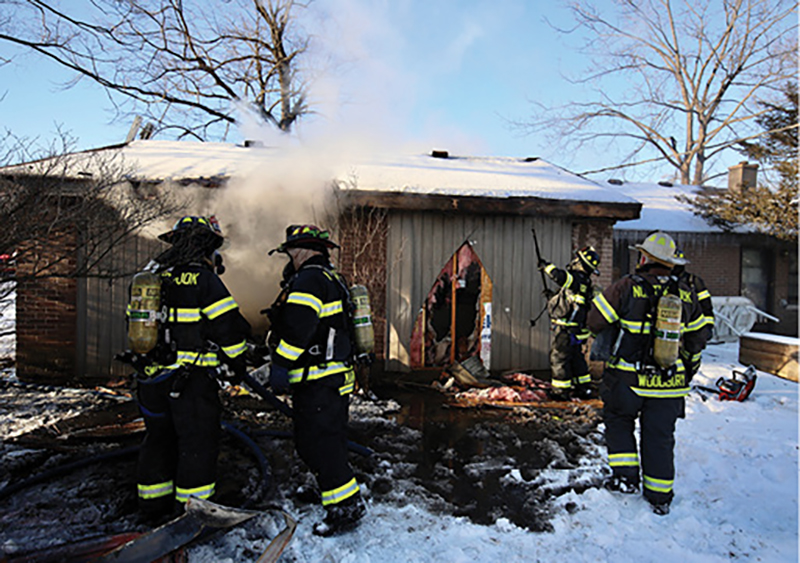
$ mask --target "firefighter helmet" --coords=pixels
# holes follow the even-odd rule
[[[308,224],[304,225],[290,225],[286,230],[286,240],[277,247],[269,252],[270,255],[275,252],[284,252],[290,248],[308,248],[316,250],[327,250],[333,248],[339,248],[339,245],[333,242],[330,238],[330,233],[314,225]]]
[[[629,248],[641,251],[656,261],[669,266],[684,265],[688,262],[683,258],[679,258],[676,254],[677,248],[675,242],[671,236],[661,231],[655,231],[646,237],[642,243]]]
[[[210,253],[222,246],[224,241],[219,224],[214,216],[208,218],[200,216],[185,216],[177,220],[171,230],[160,235],[159,239],[170,244],[174,244],[183,239],[190,237],[204,243],[203,246],[207,246]]]
[[[586,266],[588,272],[597,275],[600,273],[598,269],[600,262],[600,256],[593,247],[590,245],[577,250],[577,255],[582,263]]]

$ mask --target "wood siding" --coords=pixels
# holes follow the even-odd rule
[[[531,229],[535,227],[543,257],[563,267],[570,260],[572,228],[570,221],[563,218],[465,215],[456,215],[431,212],[406,212],[394,211],[390,213],[387,252],[388,279],[386,296],[387,337],[386,370],[403,371],[409,367],[409,345],[414,321],[435,278],[445,263],[465,240],[470,240],[494,284],[492,311],[492,371],[548,369],[549,322],[546,312],[532,329],[530,322],[544,307],[541,276],[538,269]]]
[[[127,349],[127,338],[125,314],[128,302],[128,289],[133,274],[115,279],[99,278],[83,278],[78,280],[77,303],[78,318],[77,322],[76,373],[77,377],[98,378],[118,377],[131,373],[132,368],[114,360],[114,355]],[[164,249],[164,244],[156,240],[141,238],[133,238],[118,246],[102,266],[103,270],[135,272],[144,267],[156,254]]]

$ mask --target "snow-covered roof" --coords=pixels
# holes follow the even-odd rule
[[[431,155],[378,156],[362,155],[354,159],[333,159],[320,154],[320,164],[329,168],[331,180],[341,180],[347,188],[367,191],[433,195],[499,198],[537,198],[595,203],[636,205],[636,201],[623,192],[581,177],[539,158],[435,157]],[[277,163],[288,156],[282,149],[253,146],[247,147],[230,144],[148,140],[137,140],[128,144],[69,155],[69,175],[76,177],[96,172],[97,162],[111,154],[130,174],[142,180],[167,180],[178,181],[205,178],[224,178],[249,175],[261,169],[269,170],[270,161]],[[35,173],[29,164],[3,168],[10,173],[22,169]],[[305,164],[315,164],[313,157],[305,156]]]
[[[634,183],[624,182],[620,185],[608,183],[609,187],[619,194],[623,194],[641,202],[642,206],[639,219],[617,222],[614,227],[615,230],[634,230],[649,231],[660,228],[672,232],[718,233],[723,231],[718,227],[710,225],[702,218],[694,214],[691,208],[688,204],[678,201],[677,195],[695,196],[699,187],[687,185],[665,185],[654,183]]]
[[[520,159],[505,157],[453,157],[441,158],[428,155],[409,156],[364,160],[350,167],[350,171],[355,179],[357,189],[387,192],[432,195],[489,197],[494,198],[532,197],[548,199],[610,203],[636,204],[635,200],[624,194],[569,172],[542,159]]]

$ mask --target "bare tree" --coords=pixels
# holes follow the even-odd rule
[[[763,182],[757,186],[718,190],[705,190],[693,197],[678,196],[679,200],[692,206],[696,214],[727,231],[743,226],[774,237],[796,243],[798,235],[798,114],[798,93],[796,82],[788,82],[783,85],[781,100],[758,102],[767,111],[756,120],[766,133],[758,142],[742,142],[742,153],[757,160],[766,167],[772,166],[777,174],[777,180]]]
[[[761,134],[752,122],[765,111],[754,102],[795,74],[797,18],[795,0],[614,0],[614,10],[597,6],[590,0],[579,0],[569,5],[577,24],[573,31],[585,32],[584,52],[592,55],[592,66],[577,82],[592,87],[593,100],[548,108],[523,126],[534,132],[553,132],[563,146],[583,147],[589,143],[605,150],[614,141],[629,141],[626,166],[663,161],[678,171],[682,183],[700,185],[706,178],[712,159],[741,142]]]
[[[89,79],[106,88],[112,101],[123,100],[116,106],[119,114],[141,113],[153,124],[155,132],[173,130],[178,138],[224,139],[231,125],[236,123],[235,105],[240,104],[264,121],[285,132],[290,131],[298,118],[308,112],[306,86],[299,74],[299,60],[308,47],[308,39],[297,31],[295,12],[306,5],[292,0],[228,0],[222,4],[176,0],[94,0],[79,7],[72,3],[62,8],[57,0],[10,0],[0,4],[0,39],[39,54],[75,72],[75,80]]]
[[[150,225],[176,213],[180,209],[181,203],[164,189],[135,181],[116,153],[96,152],[73,153],[69,139],[63,135],[48,148],[47,156],[36,159],[30,154],[30,143],[10,137],[6,139],[5,156],[8,162],[24,162],[0,168],[0,221],[5,226],[0,232],[0,254],[7,258],[1,275],[0,299],[13,291],[16,284],[34,282],[39,279],[97,277],[112,279],[134,273],[137,264],[123,264],[108,258],[114,248],[135,236]]]

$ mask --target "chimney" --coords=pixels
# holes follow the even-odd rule
[[[736,192],[746,191],[748,188],[755,187],[757,182],[757,176],[758,164],[751,164],[746,161],[743,161],[738,164],[728,168],[728,190]]]

